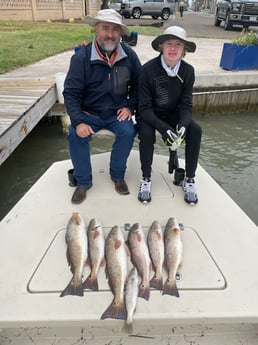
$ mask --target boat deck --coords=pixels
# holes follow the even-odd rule
[[[73,205],[70,201],[74,189],[68,185],[67,171],[72,167],[69,160],[54,163],[47,171],[6,216],[0,224],[0,326],[3,330],[0,334],[0,344],[24,345],[28,343],[28,339],[32,338],[35,344],[53,344],[54,339],[58,339],[65,345],[82,339],[89,340],[91,344],[142,344],[173,344],[168,340],[173,338],[176,344],[194,344],[189,341],[198,338],[198,344],[225,344],[244,344],[248,340],[248,345],[257,344],[258,303],[257,294],[258,285],[257,272],[258,233],[256,226],[206,172],[200,165],[197,171],[197,183],[199,202],[194,208],[184,202],[182,189],[172,184],[172,175],[168,174],[168,157],[154,155],[153,174],[152,202],[147,205],[139,203],[137,196],[140,176],[139,155],[138,151],[132,151],[128,163],[128,170],[126,178],[130,191],[130,195],[122,196],[116,193],[109,175],[109,152],[92,156],[93,174],[94,178],[93,186],[87,193],[87,200],[79,205]],[[83,297],[74,296],[58,297],[71,278],[66,259],[65,229],[73,211],[80,212],[87,225],[92,218],[97,217],[101,222],[107,235],[112,226],[119,225],[127,236],[125,225],[140,222],[146,233],[154,220],[158,220],[164,228],[169,217],[175,217],[183,226],[182,235],[184,246],[183,264],[178,285],[180,298],[162,295],[160,291],[151,290],[149,301],[138,298],[134,321],[134,336],[123,335],[122,330],[123,321],[114,319],[100,320],[100,316],[112,300],[112,295],[108,286],[103,267],[99,273],[100,290],[96,292],[85,290]]]

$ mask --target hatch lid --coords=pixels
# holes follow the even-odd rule
[[[177,285],[179,289],[188,290],[213,289],[222,289],[226,287],[226,282],[221,271],[200,237],[195,229],[187,226],[182,232],[182,238],[184,247],[183,254],[183,262],[182,267],[177,276],[178,280]],[[65,228],[57,231],[55,235],[37,266],[29,281],[27,286],[30,293],[40,293],[61,292],[68,284],[72,277],[66,258]],[[104,267],[101,267],[98,275],[99,291],[105,291],[110,290],[107,281]],[[84,280],[90,272],[89,266],[85,266]],[[105,236],[111,228],[104,228]],[[148,227],[143,227],[146,235],[148,231]],[[165,269],[163,273],[164,281],[166,278]],[[128,268],[131,264],[129,258],[128,260]],[[127,234],[125,230],[125,238],[127,238]],[[155,272],[151,271],[151,277]]]

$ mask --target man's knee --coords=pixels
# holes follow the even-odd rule
[[[123,137],[130,139],[128,138],[134,138],[136,134],[136,131],[134,125],[132,124],[133,125],[122,126],[124,127],[120,128],[119,133],[116,134],[120,136]]]

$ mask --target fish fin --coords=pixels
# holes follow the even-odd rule
[[[72,262],[71,257],[70,258],[70,253],[68,248],[67,246],[66,255],[67,261],[71,271],[72,271],[72,264],[71,266]]]
[[[67,286],[62,292],[60,295],[60,297],[63,297],[69,295],[73,295],[82,296],[84,295],[82,282],[79,284],[75,284],[73,279],[72,279]]]
[[[141,284],[139,287],[138,297],[144,298],[145,300],[149,300],[150,295],[150,291],[149,286],[145,286]]]
[[[94,241],[100,234],[100,231],[96,230],[95,229],[93,237]]]
[[[125,250],[128,257],[132,256],[131,255],[128,245],[125,243]]]
[[[122,329],[123,333],[129,334],[133,334],[133,326],[132,322],[125,321]]]
[[[88,256],[84,263],[85,268],[86,266],[90,266],[91,267],[92,266],[92,262],[91,261],[90,256]]]
[[[98,286],[98,282],[97,277],[92,278],[90,274],[83,283],[83,285],[82,283],[84,289],[89,289],[94,291],[98,291],[99,290]]]
[[[142,240],[142,235],[139,233],[137,233],[136,237],[138,242],[141,242]]]
[[[122,243],[121,241],[117,239],[115,242],[115,250],[119,248],[121,248],[119,247],[123,244]]]
[[[155,274],[150,281],[150,287],[160,290],[162,290],[163,286],[163,282],[162,277],[158,278],[157,277]]]
[[[175,280],[171,282],[168,280],[167,280],[164,285],[163,287],[163,291],[162,295],[166,294],[169,295],[177,297],[180,297],[179,292],[177,287],[176,282]]]
[[[114,299],[107,309],[104,312],[101,317],[101,320],[108,318],[126,320],[126,310],[124,301],[121,301],[118,305],[115,301],[115,299]]]
[[[79,214],[77,212],[73,212],[72,217],[78,226],[79,224],[80,226],[81,220]]]
[[[158,241],[160,241],[164,238],[163,237],[162,233],[157,233],[157,237]]]

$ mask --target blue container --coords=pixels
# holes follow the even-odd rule
[[[82,47],[81,46],[77,46],[75,47],[74,48],[74,52],[76,53],[80,51]]]
[[[252,46],[238,45],[231,43],[224,43],[223,48],[222,54],[220,62],[220,67],[227,70],[253,70],[258,69],[258,46]]]
[[[131,46],[135,46],[137,45],[138,37],[138,32],[132,32],[131,31],[130,36],[124,35],[122,35],[122,42],[127,44]]]

